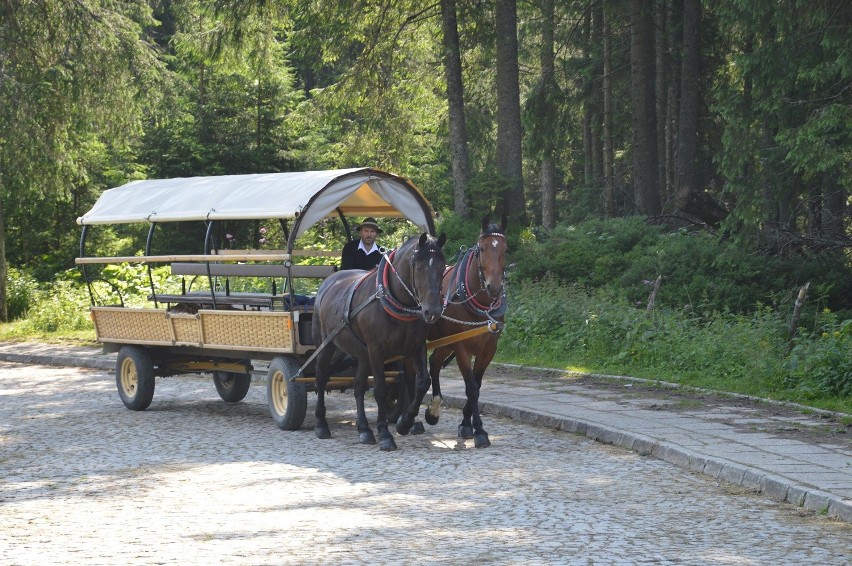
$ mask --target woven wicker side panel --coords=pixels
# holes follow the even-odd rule
[[[215,311],[200,311],[203,340],[206,347],[230,346],[251,349],[290,352],[293,348],[293,331],[292,314],[288,312],[237,312]]]
[[[169,319],[174,331],[175,341],[178,344],[184,344],[199,345],[201,342],[201,333],[198,318],[194,315],[172,315]]]
[[[92,308],[91,311],[97,334],[98,340],[109,341],[147,342],[158,343],[172,343],[168,321],[163,310],[147,309],[103,308]]]

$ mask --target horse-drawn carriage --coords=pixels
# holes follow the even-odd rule
[[[320,221],[338,218],[347,237],[351,237],[350,217],[405,218],[425,235],[435,234],[434,213],[426,198],[409,180],[377,169],[356,169],[135,181],[104,192],[90,211],[77,219],[82,228],[77,264],[81,267],[92,298],[91,314],[97,337],[107,352],[117,352],[116,383],[122,401],[130,410],[145,410],[153,400],[155,377],[211,373],[219,396],[228,403],[243,400],[250,386],[254,360],[268,361],[267,394],[269,410],[279,429],[294,430],[300,428],[306,415],[308,391],[315,391],[313,355],[323,349],[322,334],[314,331],[314,290],[337,269],[338,252],[300,247],[308,230]],[[144,255],[98,257],[86,255],[87,242],[97,228],[132,223],[148,224]],[[146,265],[151,292],[145,306],[127,306],[121,296],[102,289],[118,290],[114,283],[99,284],[105,266],[127,263]],[[234,249],[222,228],[241,222],[262,222],[278,221],[284,249]],[[323,391],[353,386],[353,367],[333,371]],[[180,280],[179,289],[158,287],[155,268],[166,266],[173,286]],[[198,235],[198,245],[189,252],[183,236]],[[397,388],[388,388],[385,401],[392,406],[396,402]],[[249,290],[238,280],[252,281]],[[399,374],[392,372],[388,376],[391,383]],[[196,226],[177,231],[174,226]],[[495,327],[481,324],[482,332]],[[332,248],[342,249],[343,240]]]

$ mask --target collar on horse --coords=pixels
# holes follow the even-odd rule
[[[471,294],[471,271],[469,267],[475,256],[479,262],[480,247],[477,241],[477,245],[468,249],[456,265],[454,274],[450,282],[449,289],[455,289],[454,296],[470,313],[488,318],[504,315],[507,309],[506,292],[504,287],[500,297],[486,305],[477,299],[478,292]],[[480,291],[484,290],[482,270],[481,265],[477,265],[476,274],[480,280]],[[480,235],[480,240],[484,237],[493,236],[506,237],[501,233],[489,233]]]
[[[420,304],[415,291],[410,290],[401,279],[392,264],[392,260],[397,250],[393,250],[390,254],[383,255],[377,268],[376,273],[376,282],[377,290],[376,295],[379,299],[380,303],[387,314],[395,319],[409,322],[418,319],[421,315],[421,311]],[[418,304],[416,308],[405,305],[392,295],[389,283],[391,270]]]

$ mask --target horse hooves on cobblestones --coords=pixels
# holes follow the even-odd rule
[[[367,430],[359,433],[359,443],[367,445],[372,445],[376,444],[376,440],[372,430]]]
[[[315,426],[315,434],[318,439],[327,439],[331,437],[330,429],[327,425],[325,426],[317,425],[319,426]]]
[[[430,412],[428,407],[424,413],[424,418],[427,424],[432,426],[436,425],[439,421],[439,415],[434,415]]]
[[[417,435],[425,433],[425,428],[422,422],[416,421],[418,422],[415,422],[410,432],[411,435]]]
[[[492,446],[487,433],[484,431],[475,435],[474,436],[474,444],[476,448],[486,448]]]
[[[464,424],[458,426],[458,437],[465,439],[470,439],[474,437],[473,427],[469,425],[462,425]]]
[[[379,444],[381,451],[393,451],[397,450],[397,446],[392,436],[388,435],[388,436],[382,438]]]

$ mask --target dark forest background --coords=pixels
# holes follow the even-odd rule
[[[594,219],[638,218],[668,230],[701,230],[712,247],[726,241],[745,253],[814,265],[832,273],[831,307],[848,310],[852,293],[842,282],[849,269],[852,131],[852,4],[833,0],[528,0],[345,0],[28,0],[0,0],[0,311],[6,316],[6,273],[11,266],[44,281],[73,266],[78,236],[75,221],[104,190],[132,179],[372,166],[410,177],[423,190],[447,223],[477,221],[484,213],[508,213],[518,246],[565,242],[567,227]],[[99,244],[117,253],[133,253],[137,240],[117,232]],[[529,265],[525,273],[535,279],[554,273],[548,266]],[[675,253],[699,253],[686,246]]]

